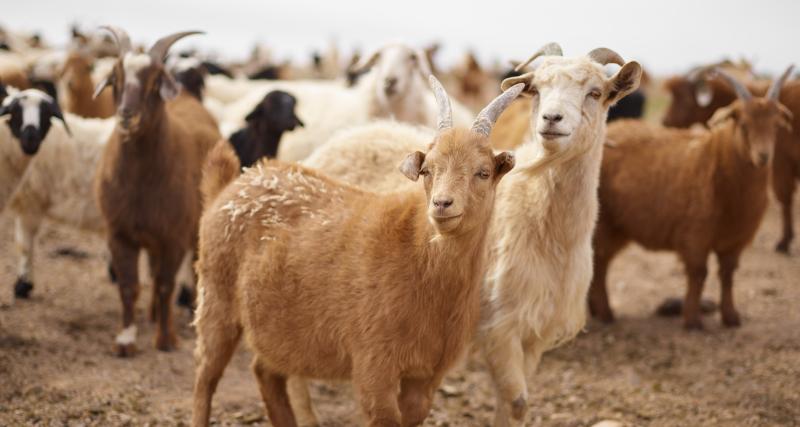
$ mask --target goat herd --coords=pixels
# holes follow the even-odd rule
[[[641,120],[643,67],[605,47],[568,57],[556,43],[547,44],[504,75],[502,82],[470,60],[460,72],[448,73],[432,68],[432,53],[394,43],[350,62],[345,79],[325,71],[325,59],[289,80],[286,64],[255,71],[221,65],[195,52],[170,56],[173,43],[199,32],[180,32],[159,39],[148,49],[136,47],[123,29],[109,26],[89,36],[76,31],[69,49],[51,49],[6,30],[0,60],[0,117],[0,206],[13,216],[18,265],[14,294],[21,300],[36,292],[33,259],[36,236],[45,219],[104,236],[110,256],[108,273],[118,286],[122,322],[113,344],[118,357],[137,354],[136,302],[140,291],[139,254],[145,252],[152,283],[149,316],[157,324],[155,348],[170,352],[177,344],[172,308],[178,278],[190,284],[177,299],[194,310],[196,370],[191,424],[208,426],[214,392],[242,337],[253,355],[253,370],[271,422],[277,426],[317,426],[307,379],[350,380],[367,426],[419,425],[427,418],[442,379],[472,346],[483,356],[496,393],[494,426],[524,425],[531,395],[528,383],[545,352],[573,339],[585,326],[587,313],[606,323],[614,320],[606,284],[610,262],[630,242],[679,254],[688,283],[685,299],[661,307],[682,314],[684,328],[701,329],[702,296],[710,253],[716,254],[719,267],[721,321],[728,328],[742,324],[733,299],[733,276],[767,209],[770,186],[782,208],[783,232],[776,251],[788,253],[792,239],[792,197],[800,170],[800,81],[791,80],[792,66],[772,80],[762,80],[727,62],[701,67],[666,82],[673,99],[662,127]]]

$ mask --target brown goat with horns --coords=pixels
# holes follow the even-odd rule
[[[211,396],[242,335],[255,355],[253,365],[272,424],[280,427],[297,425],[286,393],[286,376],[337,379],[352,378],[369,426],[416,426],[425,420],[440,380],[466,349],[480,317],[480,284],[484,276],[487,232],[498,182],[513,167],[514,159],[509,153],[493,154],[488,137],[499,113],[522,91],[522,83],[507,90],[481,111],[471,129],[453,129],[450,103],[440,83],[430,77],[439,107],[439,131],[426,153],[413,152],[400,164],[400,171],[413,181],[422,176],[423,185],[413,190],[383,195],[361,191],[299,166],[275,162],[259,163],[238,178],[238,161],[227,143],[218,144],[209,157],[203,188],[208,204],[200,225],[199,300],[196,322],[198,337],[193,426],[208,426]]]
[[[171,318],[171,305],[176,273],[186,252],[196,248],[198,223],[202,207],[199,186],[202,166],[207,153],[220,136],[215,120],[193,96],[179,90],[177,84],[165,69],[163,61],[171,45],[180,39],[198,32],[181,32],[161,38],[145,53],[134,53],[127,33],[115,27],[105,27],[114,37],[120,49],[119,57],[110,75],[98,85],[95,93],[99,93],[109,84],[112,88],[117,108],[118,121],[102,157],[96,179],[96,197],[108,231],[108,241],[123,307],[122,323],[123,329],[116,339],[117,355],[126,356],[135,352],[136,328],[134,321],[134,306],[139,293],[138,258],[140,250],[146,250],[153,280],[151,320],[158,320],[159,326],[156,338],[156,348],[166,351],[175,347],[176,341]]]
[[[719,275],[721,286],[721,311],[723,324],[730,327],[740,325],[740,317],[733,303],[733,278],[741,253],[754,237],[767,206],[767,188],[771,162],[778,132],[791,127],[792,113],[778,101],[781,88],[792,68],[788,68],[783,75],[773,83],[765,97],[755,97],[739,82],[721,70],[716,71],[737,92],[738,100],[729,106],[718,110],[709,123],[711,129],[699,135],[691,130],[667,129],[635,121],[620,121],[609,126],[603,160],[599,190],[600,212],[594,239],[594,274],[590,294],[591,313],[605,321],[613,320],[606,289],[606,276],[609,262],[631,240],[649,249],[676,251],[683,263],[688,277],[688,287],[683,308],[684,326],[688,329],[701,329],[700,300],[707,273],[707,257],[713,251],[719,262]]]

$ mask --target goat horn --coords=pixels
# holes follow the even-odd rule
[[[523,70],[526,66],[532,62],[540,56],[564,56],[561,47],[556,42],[552,42],[545,45],[533,54],[525,61],[519,64],[515,67],[514,71],[519,71]]]
[[[118,47],[119,52],[117,56],[121,57],[128,53],[132,51],[132,46],[130,38],[127,32],[121,28],[116,26],[108,25],[106,26],[101,26],[100,29],[106,30],[113,36],[114,40]]]
[[[711,70],[715,69],[719,65],[715,64],[710,64],[712,65],[707,65],[694,68],[687,74],[687,78],[691,83],[696,83],[703,77]]]
[[[592,60],[603,65],[606,65],[612,63],[622,66],[626,63],[624,60],[619,54],[612,50],[607,48],[602,47],[594,49],[586,55]]]
[[[174,43],[183,38],[191,35],[200,34],[205,34],[200,31],[187,31],[185,32],[179,32],[163,37],[154,43],[150,49],[149,54],[154,61],[162,63],[167,55],[169,49]]]
[[[438,122],[437,126],[438,130],[448,129],[452,127],[452,111],[449,98],[445,90],[439,80],[431,74],[429,77],[429,83],[431,88],[434,93],[439,112],[438,115]]]
[[[766,98],[770,100],[777,101],[779,98],[781,89],[788,77],[791,73],[793,71],[794,65],[790,65],[780,77],[772,83],[767,93]]]
[[[500,115],[522,91],[525,87],[525,83],[519,83],[506,90],[496,98],[479,113],[472,125],[472,131],[480,135],[489,136],[494,125]]]
[[[752,95],[748,89],[745,86],[732,76],[723,70],[716,67],[715,73],[728,83],[735,91],[738,97],[743,101],[748,101],[752,99]]]

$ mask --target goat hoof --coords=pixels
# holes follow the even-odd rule
[[[137,351],[135,344],[131,343],[132,344],[125,344],[115,343],[115,352],[118,357],[122,358],[126,358],[131,357],[135,355]]]
[[[790,243],[787,241],[780,241],[776,246],[775,251],[782,254],[789,255],[789,249]]]
[[[697,320],[686,320],[684,323],[684,328],[688,331],[702,331],[704,328],[702,321],[699,319],[695,319]]]
[[[682,314],[683,308],[683,301],[681,298],[666,298],[659,306],[656,311],[656,315],[664,317],[674,317]],[[717,309],[717,304],[711,300],[703,298],[700,302],[700,312],[703,314],[709,314],[715,312]]]
[[[722,321],[724,326],[729,327],[737,327],[741,326],[741,322],[739,314],[735,311],[729,313],[723,312],[722,317]]]
[[[17,298],[28,299],[33,288],[33,283],[23,278],[18,278],[15,284],[14,289],[14,293]]]
[[[181,288],[177,298],[176,303],[179,306],[184,307],[190,310],[194,310],[194,305],[195,297],[192,289],[185,285],[181,285]]]
[[[527,410],[527,400],[522,396],[520,396],[511,402],[511,413],[512,417],[516,420],[522,420]]]
[[[177,339],[174,334],[162,335],[164,334],[159,334],[156,338],[155,346],[157,350],[167,352],[177,349]]]

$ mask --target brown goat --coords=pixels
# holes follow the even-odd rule
[[[207,153],[220,136],[213,118],[192,95],[178,91],[176,84],[164,69],[163,60],[171,44],[192,32],[174,34],[161,39],[146,53],[133,53],[128,36],[123,30],[108,27],[120,48],[119,58],[111,74],[98,85],[98,92],[108,85],[112,86],[117,108],[118,122],[103,154],[96,179],[96,196],[108,230],[108,241],[123,307],[123,330],[116,338],[117,353],[125,357],[135,351],[134,307],[139,291],[137,260],[141,248],[147,251],[153,279],[151,317],[160,323],[155,344],[159,350],[170,351],[176,344],[170,310],[176,272],[186,252],[197,247],[197,229],[201,211],[201,198],[199,188],[202,166]]]
[[[113,94],[110,88],[104,90],[96,96],[93,95],[95,84],[92,80],[91,74],[92,68],[92,59],[78,52],[71,52],[67,58],[60,74],[60,78],[67,92],[63,96],[65,111],[88,118],[106,118],[114,115],[115,109]]]
[[[771,183],[773,191],[782,208],[783,229],[782,236],[776,247],[777,252],[788,253],[794,236],[792,202],[797,182],[800,178],[800,81],[789,81],[781,92],[780,102],[788,108],[794,115],[792,130],[781,130],[777,139],[773,161]],[[727,105],[736,100],[736,92],[719,77],[704,79],[697,72],[686,76],[673,77],[664,83],[673,98],[662,123],[666,126],[685,128],[697,123],[705,124],[718,109]],[[766,93],[767,87],[763,82],[755,81],[746,85],[753,94],[760,96]]]
[[[711,128],[702,134],[689,130],[669,129],[629,120],[609,125],[607,136],[609,143],[604,151],[599,192],[600,212],[594,239],[594,274],[590,294],[591,313],[605,322],[614,320],[606,292],[607,268],[614,256],[631,240],[651,250],[670,250],[678,253],[688,275],[688,288],[683,309],[684,326],[688,329],[701,329],[700,300],[707,272],[707,257],[713,251],[719,262],[722,322],[726,326],[738,326],[741,320],[733,302],[733,277],[742,251],[753,239],[766,209],[769,166],[778,132],[791,126],[792,114],[777,101],[781,87],[792,67],[773,84],[765,98],[754,98],[744,86],[721,70],[717,72],[734,87],[740,99],[717,112],[710,122]]]
[[[427,417],[434,393],[444,375],[466,349],[479,319],[481,285],[485,266],[485,243],[497,183],[514,165],[510,153],[493,154],[487,138],[498,115],[522,89],[522,83],[508,90],[481,112],[470,130],[453,128],[449,102],[441,86],[431,77],[440,111],[438,132],[427,153],[409,153],[399,168],[413,182],[423,175],[424,188],[385,195],[361,191],[303,167],[272,161],[259,164],[228,185],[238,174],[238,160],[227,143],[219,143],[209,157],[203,188],[208,205],[200,224],[199,303],[196,321],[198,336],[193,425],[208,426],[211,396],[242,334],[255,355],[253,367],[272,424],[279,427],[297,425],[285,391],[287,376],[335,379],[351,378],[370,426],[418,425]]]

